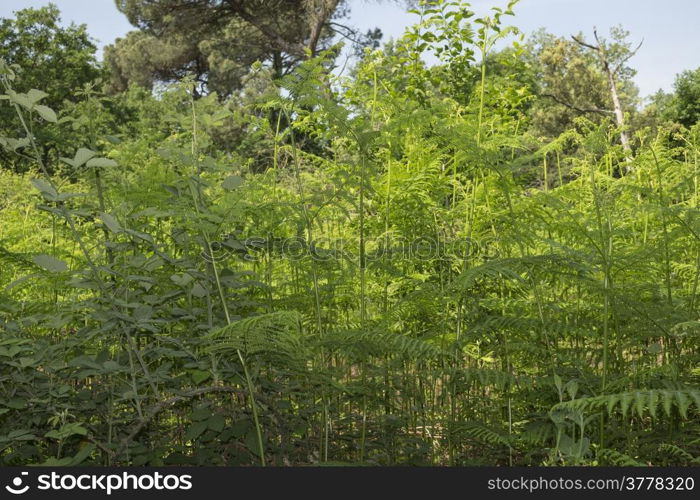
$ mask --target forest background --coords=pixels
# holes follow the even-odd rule
[[[57,6],[21,10],[0,20],[0,450],[0,464],[95,465],[345,465],[696,465],[700,463],[698,313],[700,273],[699,167],[700,67],[677,73],[672,88],[642,100],[635,79],[634,59],[646,45],[619,25],[605,32],[586,26],[566,37],[518,30],[518,1],[476,13],[466,1],[446,0],[392,4],[397,11],[408,7],[414,22],[398,37],[384,42],[380,29],[358,30],[347,19],[357,2],[337,0],[116,0],[116,5],[135,29],[99,51],[86,26],[62,23]]]

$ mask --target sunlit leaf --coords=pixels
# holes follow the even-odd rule
[[[88,163],[85,165],[90,168],[107,168],[119,166],[117,162],[111,159],[105,158],[93,158],[86,162]]]
[[[32,258],[33,262],[38,266],[48,271],[56,273],[64,272],[69,270],[68,265],[64,262],[49,255],[41,254],[42,255],[37,255]]]
[[[58,120],[56,113],[50,108],[46,106],[42,105],[34,105],[34,110],[45,120],[52,123],[56,123]]]

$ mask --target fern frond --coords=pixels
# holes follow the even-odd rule
[[[664,443],[659,446],[659,451],[666,453],[676,460],[690,464],[700,464],[700,457],[695,457],[690,453],[676,445],[669,443]]]
[[[307,348],[302,341],[300,325],[301,319],[300,314],[294,311],[279,311],[251,317],[240,320],[212,331],[207,335],[212,341],[212,345],[205,347],[205,352],[222,352],[240,350],[249,355],[253,355],[266,353],[285,357],[294,360],[304,359]]]
[[[335,331],[325,337],[322,342],[324,346],[333,349],[347,350],[351,349],[357,352],[374,355],[394,354],[409,359],[435,359],[449,356],[450,353],[429,342],[422,339],[411,337],[401,334],[379,329],[371,329],[365,330],[354,329],[348,330]]]
[[[646,465],[638,461],[628,455],[618,451],[606,448],[599,450],[598,458],[605,463],[615,466],[630,466],[641,467]]]
[[[459,436],[461,436],[473,439],[485,444],[500,446],[510,446],[511,442],[510,438],[480,424],[474,423],[465,423],[456,427],[454,432]]]
[[[642,390],[584,398],[575,399],[557,404],[554,408],[566,408],[575,409],[585,412],[604,410],[610,415],[614,414],[617,409],[622,413],[623,418],[627,417],[630,408],[634,408],[638,416],[642,417],[648,415],[654,418],[656,414],[658,404],[660,403],[666,416],[670,416],[673,408],[677,409],[683,418],[687,418],[688,411],[691,406],[695,406],[696,411],[700,409],[700,389],[651,389],[649,390]]]

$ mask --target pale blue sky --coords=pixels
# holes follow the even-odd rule
[[[582,31],[590,37],[594,25],[604,34],[611,25],[620,24],[630,31],[633,41],[644,39],[644,45],[631,63],[638,71],[636,79],[643,96],[651,94],[660,88],[670,91],[676,74],[686,69],[694,69],[700,66],[700,0],[521,0],[512,23],[528,33],[542,27],[553,33],[566,36]],[[124,16],[117,11],[113,0],[52,0],[63,12],[63,22],[87,23],[90,34],[103,46],[132,29]],[[400,35],[406,26],[414,22],[415,16],[408,14],[400,2],[367,0],[349,0],[352,11],[350,23],[364,30],[378,25],[383,31],[386,39]],[[1,0],[0,5],[0,17],[10,17],[13,11],[23,8],[46,5],[50,0]],[[507,0],[474,0],[472,4],[478,13],[482,13],[492,6],[505,4]]]

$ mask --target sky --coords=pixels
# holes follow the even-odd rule
[[[566,36],[582,32],[590,39],[595,25],[601,35],[606,34],[611,26],[620,24],[631,33],[630,38],[633,42],[645,41],[630,65],[639,71],[635,79],[642,96],[648,96],[660,89],[671,91],[676,74],[685,70],[700,67],[700,0],[521,0],[516,9],[516,18],[505,18],[527,34],[542,28],[557,35]],[[52,0],[61,10],[64,24],[86,24],[91,35],[101,47],[133,29],[124,16],[116,9],[114,0]],[[376,27],[382,28],[386,40],[400,36],[406,27],[414,22],[417,17],[406,12],[401,0],[349,0],[351,11],[350,18],[346,23],[364,30]],[[50,0],[0,0],[0,17],[11,17],[13,11],[28,7],[38,7],[48,4]],[[479,14],[486,13],[491,6],[504,6],[507,0],[472,0],[473,9]]]

